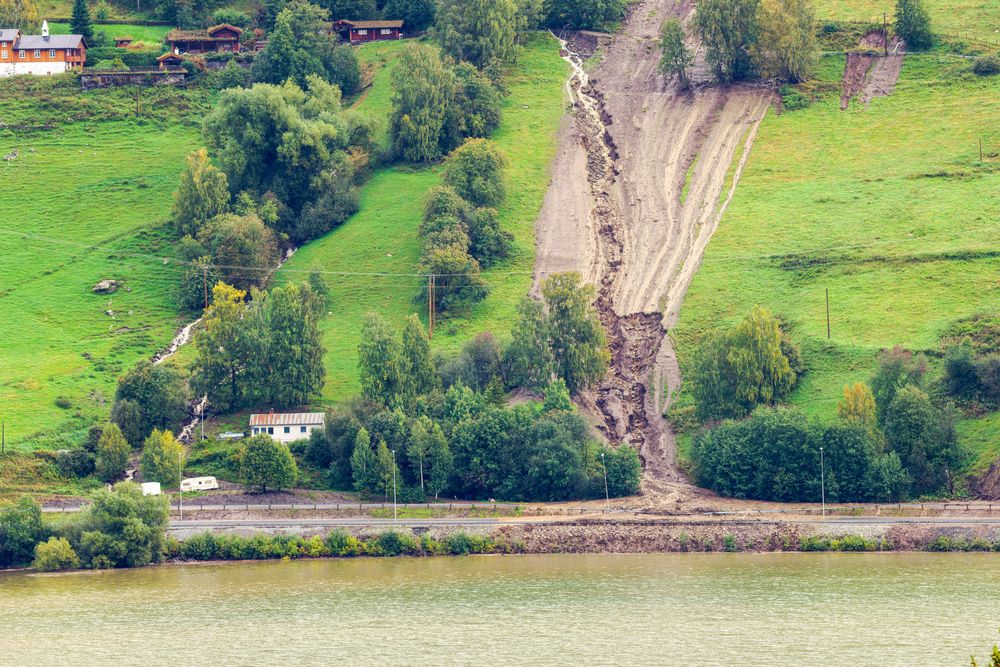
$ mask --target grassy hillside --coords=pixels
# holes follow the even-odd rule
[[[732,203],[710,245],[682,309],[680,323],[674,333],[682,363],[689,360],[698,341],[708,331],[741,318],[757,302],[786,319],[792,336],[801,346],[809,368],[791,401],[813,416],[832,419],[844,385],[873,375],[877,350],[897,344],[936,354],[941,336],[958,320],[997,309],[1000,299],[1000,127],[1000,77],[978,78],[968,73],[968,61],[941,54],[906,56],[899,84],[891,96],[874,100],[868,110],[855,103],[847,112],[839,109],[839,81],[844,65],[843,57],[825,57],[817,77],[832,84],[828,93],[809,108],[766,115]],[[1000,451],[1000,420],[994,418],[961,424],[961,433],[985,458]],[[826,339],[825,290],[830,292],[832,336]],[[986,160],[979,161],[979,139],[985,147]]]
[[[121,36],[130,36],[136,41],[155,43],[162,43],[165,35],[171,28],[167,26],[153,26],[93,23],[94,32],[103,31],[110,38]],[[69,23],[62,23],[54,22],[49,24],[52,34],[70,34],[71,28]]]
[[[399,275],[415,273],[420,251],[417,229],[426,191],[440,181],[440,168],[415,169],[400,167],[381,170],[363,187],[361,212],[331,234],[302,248],[279,274],[278,282],[301,279],[313,268],[356,275],[327,275],[331,288],[331,305],[324,326],[328,376],[323,398],[331,403],[345,399],[358,390],[356,351],[363,314],[374,309],[398,323],[416,309],[412,299],[425,284],[419,276]],[[475,334],[489,329],[500,334],[508,332],[516,303],[530,289],[534,252],[534,223],[548,184],[548,167],[556,148],[556,133],[564,109],[563,82],[567,73],[554,39],[539,35],[528,45],[507,82],[511,95],[505,99],[503,124],[493,138],[510,160],[506,174],[509,198],[500,212],[504,227],[516,236],[517,256],[484,274],[492,294],[466,314],[439,320],[432,345],[438,350],[454,350]],[[378,67],[373,88],[359,100],[358,107],[378,119],[383,129],[390,109],[389,62],[400,44],[375,44],[361,48],[362,59]],[[366,274],[392,274],[381,277]]]
[[[932,28],[935,32],[974,37],[1000,43],[1000,13],[995,0],[924,0],[924,5],[927,9],[932,21]],[[896,0],[815,0],[816,16],[819,21],[868,21],[881,23],[885,12],[891,22],[896,4]]]
[[[164,265],[157,257],[171,253],[171,237],[158,229],[169,213],[171,197],[186,154],[199,144],[198,120],[204,99],[197,92],[149,91],[136,120],[134,100],[116,90],[82,94],[73,82],[61,83],[62,77],[0,82],[0,121],[12,125],[53,123],[54,129],[33,131],[0,129],[0,155],[18,150],[17,159],[0,162],[0,251],[5,259],[0,265],[0,405],[0,418],[5,419],[8,444],[35,432],[108,414],[116,376],[139,358],[153,353],[170,340],[178,319],[174,293],[178,268]],[[92,286],[104,278],[124,281],[124,287],[111,296],[93,294]]]

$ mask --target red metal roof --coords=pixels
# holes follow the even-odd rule
[[[278,413],[252,414],[250,420],[250,426],[280,426],[303,425],[324,425],[325,421],[325,414],[321,412],[316,413]]]

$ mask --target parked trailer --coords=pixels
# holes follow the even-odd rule
[[[213,476],[203,476],[205,477],[190,478],[182,480],[180,490],[186,492],[195,491],[213,490],[219,488],[218,480]]]

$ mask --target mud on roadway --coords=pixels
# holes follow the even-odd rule
[[[580,399],[586,409],[599,417],[601,431],[611,442],[637,447],[644,464],[644,494],[661,497],[687,495],[684,477],[677,466],[675,438],[661,414],[680,385],[680,372],[667,331],[676,323],[682,302],[708,242],[731,199],[759,125],[774,93],[768,88],[711,85],[700,43],[688,37],[697,55],[691,91],[683,91],[657,73],[659,27],[665,18],[674,16],[689,24],[695,8],[691,0],[642,0],[634,5],[619,34],[599,38],[600,63],[583,67],[580,54],[594,52],[594,44],[581,44],[570,35],[562,53],[574,70],[567,86],[574,106],[563,125],[549,191],[536,224],[536,288],[551,272],[578,271],[599,290],[595,305],[608,332],[612,363],[606,379]]]

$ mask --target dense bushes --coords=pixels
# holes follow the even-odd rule
[[[240,472],[243,483],[248,487],[260,491],[292,488],[297,477],[297,465],[287,445],[279,442],[267,435],[258,435],[250,438],[245,442],[240,455]]]
[[[185,394],[183,380],[175,369],[162,365],[155,365],[148,361],[142,361],[119,378],[110,420],[117,424],[132,447],[138,448],[153,429],[176,429],[186,415]]]
[[[14,504],[0,509],[0,568],[27,564],[32,560],[35,544],[47,537],[49,531],[42,522],[41,509],[35,501],[27,497],[23,497]]]
[[[544,20],[547,27],[575,30],[596,30],[600,31],[609,30],[624,17],[628,2],[624,0],[547,0],[544,4]]]
[[[50,537],[48,541],[38,543],[35,548],[35,556],[32,562],[32,568],[42,571],[52,571],[74,569],[80,567],[80,560],[70,544],[65,538]]]
[[[1000,56],[992,55],[986,55],[974,59],[971,69],[973,73],[979,76],[990,76],[1000,74]]]
[[[790,409],[760,407],[747,419],[739,422],[729,421],[695,436],[692,453],[697,483],[727,496],[780,501],[816,501],[821,497],[820,450],[822,446],[825,469],[826,498],[831,501],[879,501],[900,499],[906,493],[908,479],[896,453],[884,454],[877,438],[866,427],[850,424],[822,425],[808,422],[801,413]]]
[[[439,539],[425,534],[418,539],[410,533],[391,530],[380,533],[368,539],[360,539],[340,529],[330,533],[326,538],[260,534],[249,537],[208,533],[197,534],[181,542],[171,541],[167,546],[167,557],[194,560],[260,560],[284,558],[352,557],[369,556],[381,557],[408,556],[463,555],[493,553],[515,553],[522,550],[521,546],[498,538],[457,532]]]
[[[944,386],[949,395],[959,400],[980,402],[989,408],[1000,408],[1000,355],[995,354],[977,355],[968,339],[945,349],[944,364],[945,371]]]
[[[896,35],[905,41],[907,50],[920,51],[925,50],[931,47],[933,43],[933,37],[930,27],[930,18],[921,0],[897,0],[894,19],[894,28]]]

